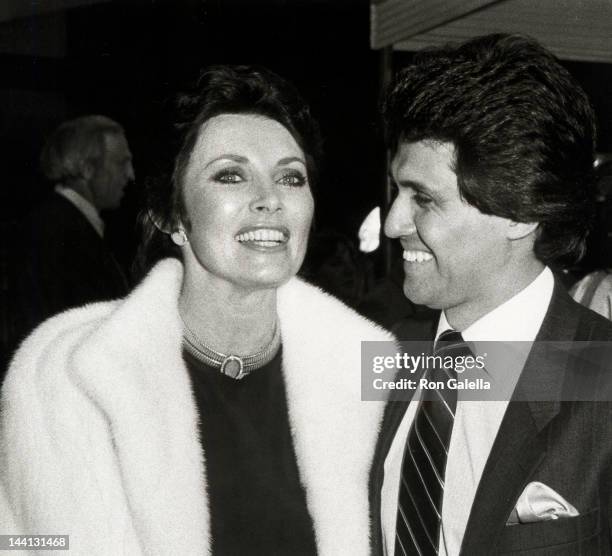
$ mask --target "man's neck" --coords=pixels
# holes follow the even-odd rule
[[[446,308],[444,311],[447,321],[455,330],[462,331],[469,327],[478,320],[498,307],[522,291],[534,281],[541,273],[545,267],[539,260],[534,259],[530,265],[514,275],[507,275],[502,283],[496,283],[490,295],[479,297],[470,302],[453,307]]]
[[[100,236],[100,237],[104,237],[104,223],[96,207],[86,198],[73,188],[57,185],[55,189],[56,193],[62,196],[75,206],[76,209],[79,210]]]
[[[98,213],[99,209],[96,204],[92,190],[87,181],[83,179],[76,179],[78,180],[73,180],[68,184],[63,183],[58,185],[60,187],[69,189],[75,192],[79,195],[95,208]]]

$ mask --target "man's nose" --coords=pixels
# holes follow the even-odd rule
[[[132,182],[135,181],[135,174],[134,170],[133,165],[130,161],[127,167],[126,177],[128,182]]]
[[[398,196],[392,204],[385,221],[384,228],[385,235],[390,238],[397,238],[409,235],[415,232],[416,228],[414,222],[414,218],[412,204]]]

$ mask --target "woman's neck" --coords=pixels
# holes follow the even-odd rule
[[[192,280],[186,275],[179,299],[179,310],[185,325],[199,340],[215,350],[227,354],[250,355],[259,351],[266,347],[272,339],[276,324],[276,289],[244,291],[225,281],[209,277],[205,280]]]

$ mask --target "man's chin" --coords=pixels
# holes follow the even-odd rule
[[[442,299],[441,296],[437,296],[430,290],[415,286],[415,284],[410,284],[405,281],[403,285],[403,293],[413,304],[427,307],[431,309],[442,309],[441,303]]]

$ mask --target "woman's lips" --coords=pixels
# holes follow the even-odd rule
[[[279,250],[284,248],[288,241],[290,234],[288,229],[284,227],[253,226],[242,228],[235,236],[235,240],[239,242],[243,246],[257,250],[266,252]]]

